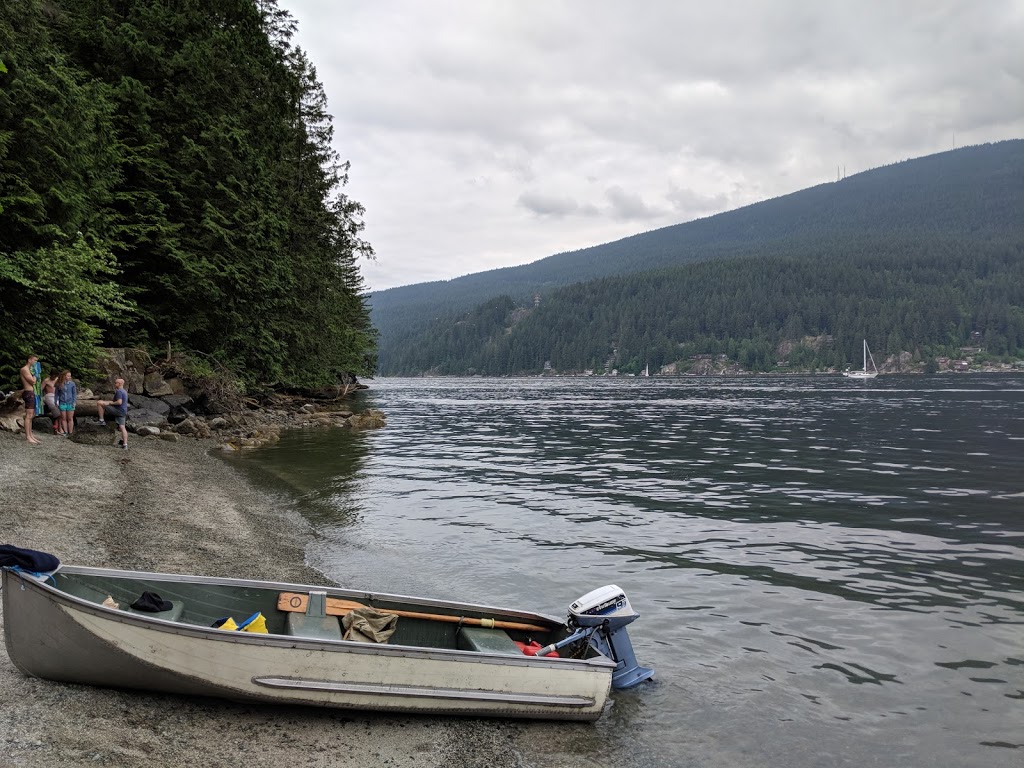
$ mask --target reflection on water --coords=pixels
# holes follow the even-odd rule
[[[1012,377],[884,377],[867,384],[823,376],[715,381],[646,379],[382,380],[373,382],[365,403],[388,414],[388,427],[377,432],[298,432],[240,462],[262,478],[295,494],[319,533],[310,561],[336,580],[356,586],[522,606],[562,615],[573,598],[605,582],[622,585],[643,617],[631,632],[639,658],[657,669],[657,684],[615,696],[614,733],[596,754],[621,756],[615,764],[840,765],[866,763],[930,765],[1018,765],[1024,754],[1024,516],[1024,380]]]

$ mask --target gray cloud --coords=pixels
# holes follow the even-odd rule
[[[606,189],[606,196],[611,205],[611,214],[617,218],[628,220],[637,220],[654,219],[664,215],[663,211],[648,206],[639,193],[627,191],[618,186],[614,186]]]
[[[729,209],[729,195],[722,193],[711,195],[702,194],[692,189],[673,186],[665,196],[675,210],[688,217],[696,217],[724,211]]]
[[[371,288],[436,279],[530,261],[783,194],[834,178],[837,164],[851,173],[938,151],[957,145],[1024,137],[1024,6],[1014,0],[922,0],[807,3],[803,0],[737,0],[713,4],[683,0],[647,0],[639,5],[610,0],[550,0],[339,3],[329,0],[280,0],[300,21],[297,43],[307,49],[325,86],[336,125],[336,148],[352,165],[348,193],[367,207],[366,234],[379,257],[362,268]]]
[[[523,193],[519,198],[518,203],[528,210],[540,216],[554,216],[563,217],[579,212],[580,206],[576,201],[569,198],[550,196],[540,192],[529,191]]]

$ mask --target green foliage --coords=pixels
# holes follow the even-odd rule
[[[116,272],[114,260],[110,252],[88,245],[82,236],[69,245],[53,245],[49,247],[3,254],[0,264],[0,290],[5,298],[0,313],[0,324],[6,331],[4,363],[0,373],[4,381],[13,381],[27,354],[34,352],[41,355],[46,366],[67,367],[79,372],[89,371],[94,361],[94,349],[101,340],[100,325],[111,321],[120,313],[131,309],[112,277]]]
[[[375,342],[356,261],[373,252],[361,238],[363,208],[340,193],[348,171],[331,147],[332,129],[323,91],[306,56],[289,43],[296,24],[273,0],[97,0],[86,3],[15,0],[0,11],[0,45],[8,71],[0,77],[0,203],[4,254],[19,254],[5,280],[28,280],[27,254],[42,254],[47,263],[90,250],[97,264],[64,271],[107,287],[72,286],[77,295],[93,302],[78,317],[91,328],[70,339],[38,339],[46,356],[63,347],[79,348],[96,342],[190,349],[216,358],[251,385],[286,388],[332,384],[348,373],[369,374],[375,365]],[[64,303],[48,308],[38,302],[19,311],[65,312],[74,307]],[[24,336],[0,348],[5,359],[29,342]],[[21,324],[32,328],[46,317],[23,316]]]
[[[100,341],[103,327],[133,309],[116,282],[116,263],[107,243],[97,232],[100,210],[116,177],[111,168],[115,152],[109,133],[112,112],[104,101],[102,87],[84,77],[53,42],[43,22],[40,3],[19,1],[6,6],[0,18],[0,50],[4,50],[6,66],[0,74],[0,328],[0,380],[12,384],[28,353],[37,352],[48,365],[84,370],[93,364],[93,347]]]

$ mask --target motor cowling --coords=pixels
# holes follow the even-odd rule
[[[590,636],[590,645],[601,654],[615,661],[617,665],[612,677],[613,688],[630,688],[653,676],[654,670],[639,665],[625,627],[639,617],[630,604],[623,590],[615,585],[608,585],[589,592],[572,603],[568,613],[569,624],[583,629],[594,628]]]

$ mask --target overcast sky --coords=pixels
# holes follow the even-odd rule
[[[731,209],[837,178],[837,166],[848,174],[954,147],[1024,136],[1024,0],[885,0],[704,0],[643,0],[604,2],[589,0],[279,0],[300,23],[295,43],[308,51],[328,95],[338,153],[352,163],[347,193],[366,207],[364,236],[376,250],[377,260],[360,263],[369,290],[440,279],[526,262]]]

